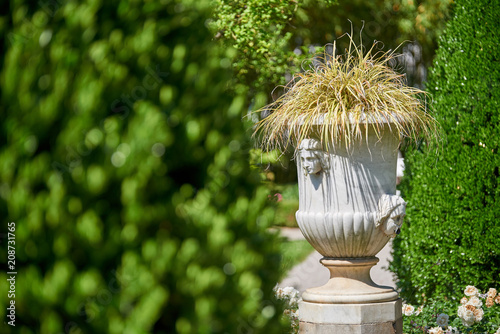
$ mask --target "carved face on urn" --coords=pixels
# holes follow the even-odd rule
[[[324,169],[323,162],[324,158],[324,154],[322,150],[320,142],[314,139],[304,139],[301,143],[299,147],[299,157],[301,161],[301,165],[304,171],[304,175],[311,174],[317,174]]]
[[[379,201],[378,208],[378,216],[376,226],[381,228],[384,233],[388,236],[392,238],[396,237],[400,232],[401,227],[405,216],[406,207],[406,203],[400,196],[396,195],[382,195]]]

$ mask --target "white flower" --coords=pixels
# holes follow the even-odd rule
[[[467,321],[463,319],[461,319],[462,321],[463,326],[468,327],[472,326],[474,322],[475,321]]]
[[[482,305],[482,301],[476,296],[472,296],[468,302],[467,304],[473,305],[473,306],[477,307],[481,307]]]
[[[460,301],[461,304],[463,305],[467,303],[468,301],[467,297],[463,297]]]
[[[494,288],[490,288],[487,293],[487,296],[490,298],[495,298],[497,293],[497,290]]]
[[[434,334],[444,334],[444,332],[441,327],[436,327],[429,329],[429,332],[427,333]]]
[[[477,296],[479,292],[477,288],[469,285],[465,288],[464,293],[467,296]]]
[[[467,327],[470,327],[475,321],[474,311],[476,311],[476,309],[473,305],[467,304],[465,305],[461,305],[458,309],[457,315],[459,316],[462,321],[463,325]]]
[[[496,334],[500,334],[500,326],[495,333]]]
[[[460,305],[462,306],[459,306],[457,313],[457,315],[461,318],[462,318],[465,310],[465,306],[464,305]]]
[[[292,287],[287,287],[283,288],[279,287],[275,287],[275,293],[277,298],[282,300],[286,300],[288,302],[288,306],[291,308],[296,308],[301,300],[299,291]]]
[[[410,316],[414,314],[414,307],[411,305],[403,304],[402,310],[404,315],[406,316]]]
[[[448,325],[449,317],[447,314],[439,314],[436,320],[436,324],[441,327],[446,327]]]
[[[475,322],[479,322],[483,319],[484,313],[484,312],[481,308],[477,308],[473,313],[474,314],[474,318]]]
[[[285,294],[289,297],[289,300],[291,307],[296,307],[300,301],[301,300],[300,296],[300,292],[296,289],[292,287],[286,287],[284,290]]]
[[[292,295],[293,294],[298,293],[298,290],[297,290],[293,287],[288,286],[288,287],[283,288],[283,292],[288,295]]]
[[[415,315],[419,315],[422,311],[423,309],[423,305],[419,306],[415,312]]]

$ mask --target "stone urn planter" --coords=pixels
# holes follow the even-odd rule
[[[324,257],[320,262],[330,270],[331,280],[324,286],[307,290],[302,296],[304,301],[320,303],[365,303],[391,301],[398,298],[398,293],[391,288],[379,286],[370,279],[370,269],[379,261],[375,256],[391,238],[399,234],[405,213],[406,203],[400,196],[396,195],[396,174],[399,140],[390,130],[390,125],[380,120],[376,122],[383,125],[381,133],[377,134],[370,126],[370,121],[364,121],[362,127],[368,126],[367,137],[348,148],[341,142],[336,145],[332,143],[327,153],[318,139],[312,138],[302,140],[298,148],[297,155],[299,198],[299,209],[296,214],[296,219],[300,229],[307,240]]]
[[[388,65],[396,57],[392,51],[384,53],[377,52],[376,43],[368,50],[355,44],[349,35],[349,47],[345,55],[337,55],[334,43],[332,54],[319,55],[313,59],[310,70],[295,75],[281,97],[264,108],[266,117],[257,124],[255,133],[261,136],[261,145],[264,150],[283,149],[294,146],[298,169],[299,209],[296,214],[296,220],[304,236],[323,257],[320,262],[330,270],[330,280],[323,286],[306,290],[299,305],[300,332],[305,333],[402,333],[401,302],[393,288],[376,285],[370,277],[370,269],[379,261],[375,256],[391,238],[399,234],[405,214],[406,202],[396,194],[396,178],[398,147],[403,138],[418,138],[433,139],[437,133],[437,123],[427,112],[425,105],[419,97],[426,94],[415,88],[407,86],[402,76]]]
[[[303,301],[299,307],[301,333],[402,333],[401,302],[394,288],[376,285],[370,277],[370,270],[378,261],[376,255],[390,239],[399,234],[405,214],[406,203],[396,192],[396,175],[399,139],[390,129],[391,124],[383,120],[370,121],[364,118],[360,123],[364,138],[354,145],[346,146],[343,142],[329,143],[328,149],[315,137],[303,139],[298,145],[296,161],[298,169],[299,209],[296,213],[296,219],[300,229],[307,240],[323,257],[320,262],[330,271],[330,279],[324,286],[308,289],[302,295]],[[372,126],[375,123],[380,126],[377,134]]]

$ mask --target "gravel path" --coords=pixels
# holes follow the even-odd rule
[[[323,257],[316,251],[311,254],[301,263],[292,268],[289,274],[279,285],[280,287],[292,286],[301,292],[309,288],[323,285],[329,280],[329,271],[318,262]],[[378,264],[371,269],[371,276],[374,282],[380,285],[387,286],[396,287],[393,278],[393,273],[387,270],[391,256],[392,243],[390,242],[376,255],[380,260]],[[304,238],[298,228],[281,228],[281,235],[291,240],[300,240]]]

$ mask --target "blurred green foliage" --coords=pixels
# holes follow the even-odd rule
[[[284,74],[297,59],[288,46],[292,33],[284,33],[285,26],[291,19],[298,6],[298,2],[277,0],[265,1],[260,0],[238,1],[216,0],[215,20],[212,24],[216,38],[226,41],[225,45],[231,45],[237,51],[237,55],[232,66],[239,84],[245,87],[249,85],[257,90],[261,87],[271,84],[283,83]]]
[[[281,184],[275,180],[276,181],[267,181],[267,185],[271,190],[272,200],[276,202],[275,215],[273,221],[274,226],[294,227],[298,227],[295,216],[295,214],[299,208],[299,193],[297,184]],[[274,172],[270,171],[265,172],[268,180],[274,177]]]
[[[500,159],[499,153],[500,135],[500,35],[498,28],[500,24],[500,4],[496,1],[486,1],[461,0],[456,3],[453,16],[439,42],[439,46],[428,84],[428,90],[432,97],[432,107],[434,115],[443,128],[441,148],[424,147],[413,149],[405,158],[407,179],[403,187],[403,196],[407,202],[407,220],[400,236],[394,243],[394,260],[391,265],[398,277],[402,296],[411,303],[418,303],[435,296],[459,297],[463,288],[471,284],[482,290],[500,284],[500,224],[498,220],[500,193],[499,177]]]
[[[448,8],[452,1],[448,0],[398,0],[394,1],[384,0],[367,1],[361,0],[338,0],[333,8],[326,8],[321,0],[305,0],[303,6],[299,8],[290,25],[290,30],[294,30],[294,40],[300,46],[306,46],[311,44],[322,45],[333,42],[336,38],[353,29],[356,36],[362,35],[365,46],[370,46],[375,39],[385,44],[385,49],[393,49],[403,42],[414,42],[419,44],[422,52],[415,61],[426,66],[430,65],[435,51],[437,39],[443,28],[448,14]],[[340,40],[340,50],[348,46],[349,40]]]
[[[297,240],[285,242],[281,244],[281,252],[283,255],[283,260],[280,267],[282,272],[287,272],[291,270],[294,266],[299,264],[308,257],[307,256],[314,252],[314,248],[310,245],[308,241],[304,240]]]
[[[412,54],[412,60],[405,62],[410,84],[421,84],[425,77],[425,68],[430,65],[435,51],[437,38],[443,29],[451,0],[400,0],[396,1],[382,0],[371,1],[361,0],[343,0],[263,1],[259,0],[245,1],[216,0],[215,17],[211,24],[215,37],[236,50],[235,60],[232,65],[235,75],[234,89],[251,87],[252,109],[257,109],[266,104],[272,90],[277,86],[286,84],[290,80],[293,73],[300,71],[304,61],[312,56],[316,49],[334,41],[352,28],[356,36],[362,35],[364,46],[370,46],[374,40],[383,41],[386,50],[396,48],[403,42],[411,42],[419,46],[407,51]],[[338,46],[340,50],[348,46],[348,39],[339,39]],[[278,89],[271,97],[276,98],[282,92]]]
[[[272,288],[279,279],[280,241],[266,230],[273,218],[267,191],[259,185],[260,178],[248,165],[248,132],[241,118],[245,96],[225,94],[231,75],[227,69],[234,59],[234,48],[217,48],[207,27],[211,3],[206,1],[46,1],[34,2],[18,0],[3,5],[0,21],[0,87],[1,91],[0,170],[0,213],[3,218],[2,232],[6,232],[8,220],[16,223],[16,333],[230,333],[247,332],[278,333],[282,331],[282,305],[273,298]],[[5,320],[7,297],[6,284],[0,284],[1,316]],[[1,247],[3,259],[7,259],[5,237]],[[14,331],[11,326],[2,325],[2,332]],[[7,281],[4,270],[0,280]]]

